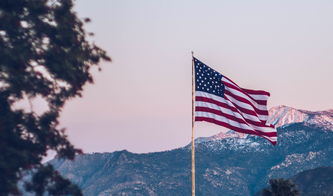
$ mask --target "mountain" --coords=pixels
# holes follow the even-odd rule
[[[332,196],[333,194],[333,167],[319,167],[314,169],[306,170],[297,174],[289,179],[290,180],[296,185],[296,189],[300,191],[300,195],[305,196]],[[260,196],[263,192],[259,192],[254,195],[256,196]],[[265,187],[269,189],[271,188],[267,187]]]
[[[279,127],[288,124],[302,122],[323,128],[324,129],[333,130],[333,110],[321,111],[314,112],[305,110],[301,110],[286,106],[283,105],[274,107],[269,110],[269,116],[268,123],[275,125],[275,127]],[[216,140],[228,138],[233,137],[237,137],[244,138],[248,136],[245,134],[232,131],[222,132],[218,134],[205,139],[209,139]]]
[[[196,143],[196,181],[197,195],[250,196],[267,186],[269,178],[289,178],[296,174],[305,170],[312,169],[322,166],[333,166],[333,138],[332,119],[332,111],[314,112],[299,110],[288,113],[285,106],[281,106],[280,110],[276,109],[277,115],[273,115],[272,121],[282,124],[278,129],[278,146],[273,146],[263,138],[251,136],[241,138],[236,135],[228,134],[222,134],[206,138],[197,138]],[[97,195],[101,196],[112,195],[122,195],[126,196],[137,195],[161,196],[166,195],[191,195],[191,146],[187,146],[169,151],[140,154],[132,153],[124,150],[111,153],[98,153],[79,155],[74,161],[62,160],[56,160],[50,161],[59,172],[79,185],[83,190],[85,195]],[[292,119],[291,115],[295,119],[299,119],[300,114],[304,115],[303,119],[296,123],[284,119]]]
[[[270,117],[268,121],[269,123],[273,124],[277,127],[283,126],[283,125],[292,123],[301,122],[305,122],[308,124],[314,125],[323,128],[331,130],[333,130],[333,110],[322,111],[312,112],[313,111],[299,110],[291,107],[285,106],[276,106],[278,107],[274,107],[269,110]]]
[[[320,167],[313,169],[304,171],[298,174],[291,178],[292,181],[296,184],[298,189],[301,191],[301,195],[304,196],[332,196],[333,194],[333,167]]]

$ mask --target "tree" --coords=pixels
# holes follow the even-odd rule
[[[70,99],[81,95],[85,83],[93,83],[93,78],[91,74],[91,68],[95,66],[99,69],[98,63],[102,60],[111,61],[106,52],[86,39],[92,33],[87,33],[83,27],[84,23],[89,22],[88,18],[80,20],[73,10],[73,0],[0,0],[0,6],[0,195],[19,195],[18,182],[26,171],[31,171],[32,178],[24,184],[25,189],[39,195],[47,192],[51,195],[81,195],[81,191],[74,185],[57,173],[51,165],[45,165],[40,162],[50,149],[56,152],[59,158],[72,159],[82,151],[74,147],[66,138],[65,129],[59,127],[59,116],[65,103]],[[40,114],[35,111],[33,105],[36,99],[47,103],[47,109]],[[30,103],[30,107],[17,108],[17,103]]]
[[[270,183],[270,187],[262,190],[262,196],[297,196],[299,195],[299,191],[296,188],[295,184],[293,184],[290,180],[280,179],[272,179],[268,182]]]

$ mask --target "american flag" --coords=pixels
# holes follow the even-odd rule
[[[277,142],[277,132],[274,126],[266,122],[268,118],[267,100],[270,95],[269,92],[258,90],[251,90],[242,88],[228,78],[224,76],[195,58],[193,56],[195,75],[195,121],[204,121],[216,124],[228,128],[237,132],[255,135],[263,137],[270,141],[274,146]]]

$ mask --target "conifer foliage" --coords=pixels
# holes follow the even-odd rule
[[[54,150],[59,158],[72,159],[81,151],[73,146],[67,139],[63,129],[59,124],[59,116],[64,105],[70,98],[81,96],[84,84],[94,82],[91,73],[91,68],[103,60],[107,61],[111,60],[104,50],[87,40],[88,33],[83,29],[84,23],[89,22],[88,18],[80,20],[73,10],[73,0],[0,0],[0,6],[0,195],[19,195],[18,182],[26,171],[34,171],[29,181],[23,186],[26,190],[31,191],[36,195],[42,195],[45,191],[52,195],[81,195],[81,191],[67,180],[62,177],[49,165],[44,165],[40,162],[49,150]],[[35,112],[33,103],[36,99],[45,102],[47,106],[43,112]],[[28,107],[18,107],[17,104],[22,103],[28,103]]]
[[[272,179],[269,181],[270,185],[270,186],[267,190],[267,188],[262,191],[262,196],[299,196],[299,192],[296,188],[295,184],[289,180],[281,179]]]

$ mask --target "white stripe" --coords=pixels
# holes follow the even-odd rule
[[[270,140],[268,141],[277,142],[277,137],[270,137],[266,136],[262,136],[260,137],[265,137],[263,138]]]
[[[229,109],[225,108],[222,107],[212,103],[204,102],[200,101],[196,101],[196,106],[200,106],[207,107],[213,109],[219,110],[224,113],[232,115],[244,120],[248,123],[250,123],[245,120],[247,119],[252,120],[258,122],[260,122],[261,118],[267,118],[267,116],[265,115],[259,115],[259,117],[248,114],[242,112],[238,112],[236,113]],[[212,99],[219,102],[224,103],[230,106],[231,107],[235,108],[235,107],[231,101],[230,103],[230,101],[215,95],[208,93],[200,91],[196,91],[196,96],[205,97]],[[253,125],[254,128],[259,130],[263,128],[264,127],[260,127]],[[269,132],[271,131],[264,130],[260,130],[265,132]],[[272,129],[270,126],[269,129]],[[246,116],[247,118],[244,117]]]
[[[250,96],[254,99],[256,100],[267,101],[269,97],[268,95],[264,95],[254,94],[249,94],[249,96]]]
[[[206,112],[196,111],[195,114],[196,117],[206,117],[214,119],[218,121],[227,123],[231,125],[242,129],[249,130],[256,132],[260,131],[263,132],[269,133],[276,132],[276,130],[270,127],[258,127],[251,124],[252,125],[237,122],[233,120],[226,118],[227,117],[217,115],[212,113]],[[259,131],[256,131],[257,130]]]
[[[260,120],[265,121],[269,120],[268,119],[268,116],[266,115],[258,115]]]
[[[251,105],[247,103],[240,101],[238,101],[238,100],[234,98],[229,95],[225,94],[225,97],[233,103],[238,106],[245,109],[251,110],[255,112],[256,112],[254,107]]]
[[[218,121],[226,123],[238,128],[240,128],[246,130],[254,131],[255,132],[253,128],[252,128],[246,124],[240,123],[237,122],[226,118],[221,116],[216,115],[212,113],[206,112],[200,112],[196,111],[195,114],[196,117],[206,117],[214,119]]]
[[[233,115],[232,112],[232,110],[230,115],[236,116],[236,117],[241,119],[245,121],[246,122],[244,123],[240,123],[243,124],[247,123],[246,124],[249,126],[254,130],[256,130],[264,132],[276,132],[275,129],[274,129],[270,127],[265,127],[257,126],[249,122],[248,122],[243,118],[242,117],[239,113],[234,113],[237,115]],[[219,117],[221,116],[223,118],[228,118],[226,117],[212,113],[210,113],[216,116],[220,116]],[[234,121],[234,122],[239,123],[239,122]],[[207,105],[210,105],[208,102]],[[205,112],[208,113],[210,112]],[[202,101],[201,103],[203,103]],[[208,108],[210,108],[209,106]],[[212,109],[214,109],[213,107]]]
[[[228,91],[233,94],[241,97],[247,100],[252,104],[258,109],[263,110],[267,110],[267,106],[265,105],[261,105],[254,101],[247,95],[237,90],[230,88],[226,86],[225,89],[227,91]]]
[[[225,114],[231,115],[237,117],[237,118],[245,120],[239,113],[237,113],[225,108],[212,103],[199,101],[196,101],[195,105],[199,107],[203,107],[213,109],[220,111]],[[261,121],[256,121],[259,122]]]
[[[227,100],[221,97],[208,93],[200,91],[196,91],[195,94],[196,96],[205,97],[215,100],[219,102],[225,103],[232,107],[237,109],[238,108],[234,105],[233,100]],[[258,121],[254,119],[251,117],[257,118],[262,121],[267,121],[268,117],[268,115],[260,115],[254,110],[252,106],[250,108],[250,105],[246,104],[242,102],[240,102],[244,104],[241,104],[247,106],[247,108],[245,108],[250,110],[257,114],[257,116],[251,115],[252,114],[247,114],[243,112],[240,113],[243,114],[244,118],[250,119],[254,121]],[[236,102],[235,104],[237,105]],[[242,106],[238,106],[240,107]],[[242,107],[243,108],[245,107]]]
[[[237,108],[235,105],[236,105],[239,107],[250,110],[256,113],[258,118],[261,120],[266,121],[267,121],[268,117],[268,115],[261,115],[257,114],[257,113],[252,106],[243,102],[239,102],[239,101],[227,95],[225,95],[229,100],[224,99],[224,98],[208,93],[200,91],[196,91],[196,96],[198,96],[210,98],[223,103],[226,103],[225,101],[227,101],[227,103],[230,106]],[[243,111],[242,114],[244,114]]]
[[[229,96],[230,95],[225,95],[229,100],[237,105],[242,108],[254,111],[255,112],[254,108],[250,105],[246,103],[239,101],[234,98]],[[219,98],[217,100],[219,101],[223,99],[224,101],[225,99],[221,97],[219,97],[215,95],[216,96],[212,96],[216,101],[216,98],[215,97]],[[213,95],[211,94],[209,93],[209,95]]]
[[[257,116],[249,115],[251,114],[241,113],[235,112],[231,110],[215,104],[206,102],[198,101],[196,101],[195,105],[197,106],[210,108],[213,109],[218,110],[226,114],[232,115],[237,117],[238,118],[246,120],[251,120],[257,122],[261,122],[259,118]],[[223,104],[224,103],[230,106],[227,100],[223,100]],[[235,108],[232,106],[231,106],[231,107]]]
[[[234,98],[230,96],[225,94],[225,97],[233,103],[238,106],[242,108],[250,110],[255,111],[255,110],[252,105],[250,105],[246,103],[239,101]]]
[[[228,95],[225,95],[226,98],[230,100],[229,101],[233,104],[237,105],[239,107],[250,110],[256,113],[257,113],[253,107],[253,106],[250,105],[246,103],[239,101],[232,97]],[[263,115],[257,114],[259,119],[265,121],[267,121],[268,117],[268,115]]]
[[[267,101],[269,97],[268,95],[255,94],[249,93],[246,92],[247,95],[252,97],[252,98],[256,100]],[[233,82],[228,79],[224,77],[222,77],[222,81],[225,82],[226,82],[242,90],[238,85],[236,86]],[[226,88],[228,88],[227,86]]]

